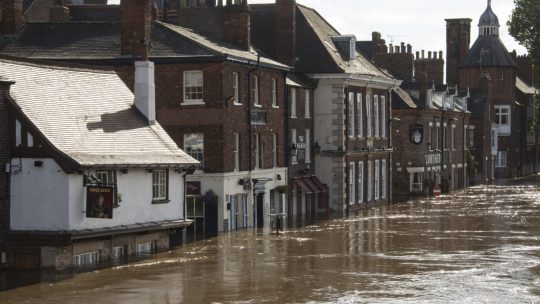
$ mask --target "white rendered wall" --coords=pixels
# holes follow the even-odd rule
[[[41,159],[44,164],[40,167],[34,167],[34,159],[21,159],[22,168],[20,172],[16,173],[18,169],[19,159],[13,159],[12,162],[10,213],[10,226],[11,230],[45,230],[49,231],[58,230],[65,230],[69,228],[68,206],[69,196],[68,177],[57,164],[53,159]]]
[[[207,191],[212,190],[218,197],[218,231],[224,231],[223,223],[225,219],[229,219],[229,228],[231,223],[230,216],[230,210],[227,210],[227,203],[225,199],[227,195],[233,195],[247,193],[248,215],[248,226],[252,228],[254,224],[253,213],[253,191],[245,192],[242,185],[237,182],[250,174],[247,171],[243,172],[236,172],[213,174],[196,174],[188,176],[187,181],[201,181],[201,195],[204,195]],[[265,225],[269,225],[270,219],[270,191],[281,185],[286,185],[287,173],[287,168],[274,168],[270,169],[258,170],[251,171],[251,179],[264,178],[272,179],[265,184],[264,209]],[[281,175],[281,180],[277,182],[277,175]]]
[[[152,173],[143,168],[135,169],[130,168],[127,174],[117,173],[117,182],[118,192],[123,198],[118,207],[113,209],[113,219],[85,218],[86,199],[81,199],[81,197],[86,197],[86,188],[82,188],[82,175],[75,175],[70,178],[70,230],[76,230],[94,228],[109,227],[125,225],[183,219],[183,191],[184,187],[182,175],[177,173],[173,170],[169,170],[169,198],[170,202],[162,204],[152,204]]]
[[[113,219],[106,219],[86,218],[85,214],[86,204],[86,189],[83,185],[83,175],[75,174],[65,174],[55,161],[50,159],[43,159],[43,167],[34,167],[34,159],[22,159],[22,172],[11,175],[11,230],[36,230],[45,231],[90,229],[156,222],[168,220],[178,220],[184,218],[184,191],[183,176],[169,169],[169,203],[161,204],[152,204],[152,174],[144,169],[129,169],[127,174],[117,173],[117,180],[118,192],[123,197],[119,207],[113,209]],[[12,160],[12,164],[18,164],[18,159]]]

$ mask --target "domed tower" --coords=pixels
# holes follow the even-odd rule
[[[480,88],[480,84],[481,76],[491,76],[492,83],[494,90],[497,94],[504,93],[508,94],[513,93],[513,83],[515,83],[515,77],[516,65],[512,57],[505,47],[499,37],[499,30],[500,26],[498,18],[491,8],[491,0],[488,0],[487,8],[481,16],[478,24],[479,30],[479,35],[475,42],[459,66],[459,86],[462,88]]]
[[[472,97],[469,103],[469,109],[476,128],[475,135],[478,139],[475,143],[474,154],[479,163],[485,181],[495,178],[512,178],[517,170],[516,165],[520,151],[519,135],[521,126],[519,122],[522,110],[517,108],[515,90],[517,66],[513,58],[499,38],[499,21],[491,6],[491,0],[488,0],[487,7],[479,21],[479,34],[475,42],[457,69],[459,74],[458,81],[460,89],[469,89]]]

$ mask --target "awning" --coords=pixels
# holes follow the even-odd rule
[[[317,176],[311,176],[309,177],[308,177],[313,184],[314,184],[320,189],[322,193],[328,193],[329,191],[328,186],[320,181]]]
[[[310,177],[302,177],[303,182],[311,188],[313,193],[317,193],[317,194],[322,192],[322,189],[317,186],[311,179]]]
[[[309,194],[313,193],[312,189],[307,185],[306,184],[303,180],[303,178],[294,178],[293,181],[293,183],[297,185],[297,186],[301,188],[302,192],[306,193],[304,194]]]

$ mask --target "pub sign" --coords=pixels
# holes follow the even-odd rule
[[[411,126],[410,133],[410,139],[412,143],[418,144],[422,143],[424,135],[424,126],[420,124],[415,124]]]
[[[105,186],[87,186],[86,207],[86,217],[91,218],[105,218],[112,219],[113,202],[113,198],[114,188]]]

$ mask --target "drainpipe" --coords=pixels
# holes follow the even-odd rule
[[[251,77],[252,73],[260,69],[260,55],[261,54],[257,53],[257,64],[255,68],[249,70],[247,74],[247,104],[248,102],[247,109],[248,133],[248,174],[251,184],[252,170],[252,132],[251,109]],[[257,205],[255,199],[253,185],[252,183],[251,189],[253,200],[253,228],[256,229],[257,227]]]

